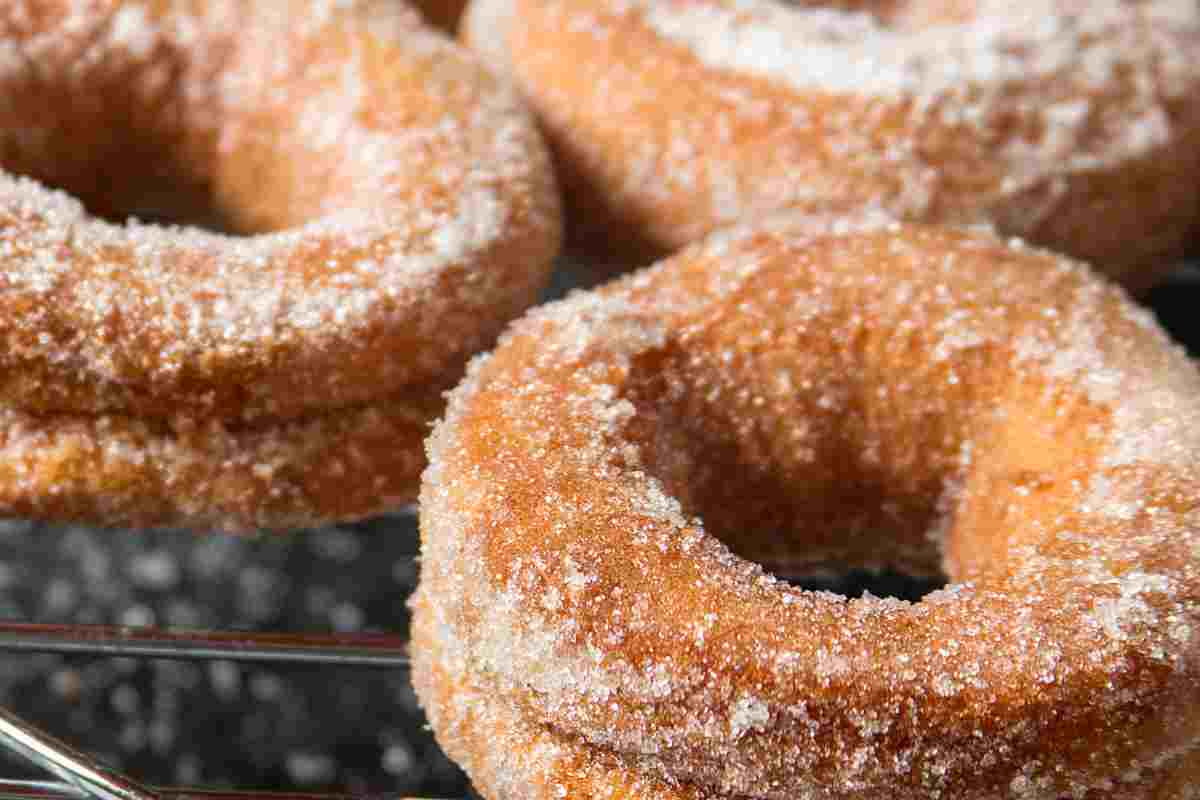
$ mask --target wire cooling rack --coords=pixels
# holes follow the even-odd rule
[[[111,531],[10,521],[0,525],[0,619],[0,706],[107,764],[151,784],[369,794],[386,792],[461,798],[466,780],[438,750],[415,704],[401,647],[408,636],[406,600],[415,584],[416,521],[409,513],[353,525],[252,538],[169,531]],[[23,759],[6,761],[0,747],[0,778],[40,779],[44,772]]]
[[[253,540],[173,531],[107,531],[0,520],[0,620],[0,655],[0,746],[49,777],[0,779],[0,798],[23,800],[324,800],[421,795],[462,797],[468,790],[464,779],[440,754],[422,725],[408,681],[407,616],[404,603],[416,580],[416,521],[412,511],[359,524]],[[1145,299],[1169,330],[1195,354],[1200,354],[1200,329],[1193,311],[1200,299],[1200,272],[1186,270]],[[823,589],[903,596],[928,590],[901,579],[868,579],[861,575]],[[84,744],[87,754],[45,730]],[[211,788],[170,788],[171,783]]]
[[[93,625],[48,625],[11,623],[0,625],[0,650],[75,655],[137,657],[168,659],[299,663],[337,666],[406,669],[410,666],[406,641],[387,635],[315,635],[167,630],[154,628]],[[58,781],[0,781],[0,797],[53,800],[171,800],[187,797],[252,798],[263,795],[251,792],[203,792],[191,789],[151,788],[75,749],[9,711],[0,709],[0,744],[57,777]],[[292,795],[297,798],[338,797],[342,795]]]

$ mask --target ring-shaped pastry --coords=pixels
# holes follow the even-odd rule
[[[1083,259],[1135,289],[1153,284],[1200,232],[1200,29],[1200,7],[1190,0],[1038,0],[1016,4],[1007,0],[786,3],[767,0],[474,0],[462,25],[467,40],[513,76],[539,114],[558,159],[581,251],[600,263],[664,255],[716,228],[785,208],[846,216],[873,209],[916,222],[991,224],[999,230]]]
[[[419,442],[469,356],[492,342],[503,324],[533,302],[549,274],[559,237],[559,208],[547,154],[520,101],[462,49],[423,25],[414,11],[394,0],[155,2],[21,0],[0,9],[0,245],[0,504],[9,513],[112,524],[277,527],[364,516],[413,498],[423,460]],[[153,212],[214,213],[229,234],[104,219],[149,207]]]
[[[434,433],[421,497],[422,573],[414,605],[415,685],[441,743],[489,798],[953,798],[1182,798],[1200,774],[1200,372],[1144,311],[1081,264],[978,232],[931,227],[780,220],[711,238],[642,273],[531,312],[511,328],[495,351],[475,362]],[[951,583],[916,602],[803,591],[762,567],[788,574],[844,564],[946,573]]]

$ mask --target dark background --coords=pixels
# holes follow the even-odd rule
[[[142,780],[154,784],[399,793],[449,797],[464,795],[467,783],[423,729],[423,721],[404,672],[357,668],[240,666],[227,662],[180,662],[0,655],[0,703]],[[173,531],[109,531],[0,520],[0,616],[12,620],[306,631],[381,630],[407,634],[406,597],[415,585],[416,523],[410,512],[358,524],[254,539]],[[1145,299],[1173,334],[1198,353],[1200,340],[1192,309],[1200,305],[1200,280],[1186,270]],[[856,575],[827,587],[858,595],[866,585],[876,594],[916,597],[931,587],[896,576]],[[14,758],[4,757],[1,778],[38,775]]]

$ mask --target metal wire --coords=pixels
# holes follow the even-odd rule
[[[26,623],[1,623],[0,628],[0,651],[196,660],[225,659],[235,661],[271,662],[408,669],[409,663],[408,643],[399,637],[383,634],[286,634],[251,632],[166,629],[150,627],[86,625],[50,625]]]
[[[419,800],[415,798],[401,798],[388,795],[379,795],[368,797],[356,797],[344,794],[322,794],[279,792],[249,792],[233,790],[215,790],[174,787],[157,787],[153,790],[161,800]],[[52,781],[0,781],[0,800],[86,800],[91,796],[71,783]]]
[[[297,634],[169,629],[149,627],[4,623],[0,625],[0,651],[51,653],[74,655],[266,662],[408,669],[408,642],[394,636],[379,634]],[[49,771],[62,781],[0,781],[0,800],[228,800],[352,800],[350,795],[324,795],[181,789],[177,788],[153,789],[107,767],[6,710],[0,708],[0,745]]]
[[[403,798],[386,794],[357,797],[345,794],[321,794],[286,792],[250,792],[234,790],[216,790],[176,787],[155,787],[154,791],[161,800],[422,800],[418,798]],[[71,783],[52,781],[30,781],[0,780],[0,800],[86,800],[91,796]]]
[[[127,777],[106,767],[85,754],[81,753],[4,709],[0,709],[0,741],[8,748],[47,770],[90,797],[100,800],[162,800],[156,793]]]
[[[0,800],[75,800],[89,796],[80,790],[72,784],[52,781],[29,781],[5,780],[0,782]]]

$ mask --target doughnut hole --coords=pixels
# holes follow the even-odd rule
[[[640,465],[731,551],[804,588],[916,599],[950,581],[1005,577],[1011,554],[1051,530],[1053,520],[1073,511],[1099,457],[1094,433],[1107,427],[1107,412],[1059,385],[1018,377],[1004,365],[1011,355],[999,348],[983,347],[954,362],[923,369],[888,368],[884,354],[899,331],[873,334],[746,353],[677,342],[639,357],[625,390],[637,411],[627,433],[643,459]],[[940,397],[928,396],[930,385],[943,387]]]
[[[130,105],[128,93],[115,90],[110,103],[101,108],[80,99],[72,87],[49,84],[34,91],[15,89],[30,99],[19,108],[7,104],[0,113],[0,167],[8,172],[29,177],[44,185],[67,192],[77,198],[91,215],[119,224],[132,217],[146,222],[186,224],[220,232],[232,232],[232,224],[215,202],[211,177],[187,154],[193,134],[179,130],[154,130],[142,116],[150,110]],[[106,132],[103,137],[96,137],[97,130]],[[15,91],[5,86],[6,95]],[[98,96],[109,88],[97,89]]]
[[[347,26],[330,26],[327,36],[305,38],[292,27],[273,23],[271,3],[254,8],[255,19],[197,18],[193,27],[183,29],[166,4],[117,4],[111,14],[87,17],[76,38],[63,36],[70,4],[51,5],[29,15],[0,11],[0,25],[26,41],[43,31],[53,52],[13,52],[14,68],[0,69],[0,98],[21,98],[0,103],[0,167],[72,194],[95,216],[120,224],[133,216],[143,221],[193,225],[225,233],[251,235],[295,228],[344,209],[378,207],[385,192],[389,199],[419,191],[422,176],[397,180],[406,167],[376,134],[437,129],[443,97],[453,89],[461,95],[476,76],[468,67],[449,66],[431,55],[425,69],[398,69],[387,61],[391,47]],[[407,99],[376,110],[357,100],[367,90]],[[351,64],[345,69],[329,70],[329,63]],[[448,198],[429,197],[433,207]]]
[[[13,44],[11,60],[24,67],[0,70],[0,168],[74,195],[93,215],[119,223],[132,216],[146,220],[187,223],[220,230],[232,228],[215,199],[215,171],[218,127],[201,122],[216,115],[215,92],[203,84],[232,54],[233,36],[217,37],[202,31],[204,64],[189,56],[170,37],[133,35],[148,32],[147,8],[132,6],[104,17],[80,17],[85,27],[73,38],[59,35],[66,24],[67,4],[44,4],[35,16],[15,9],[0,13],[0,22],[15,40],[44,36],[42,51],[26,53]],[[125,42],[119,42],[122,29],[127,32]]]

